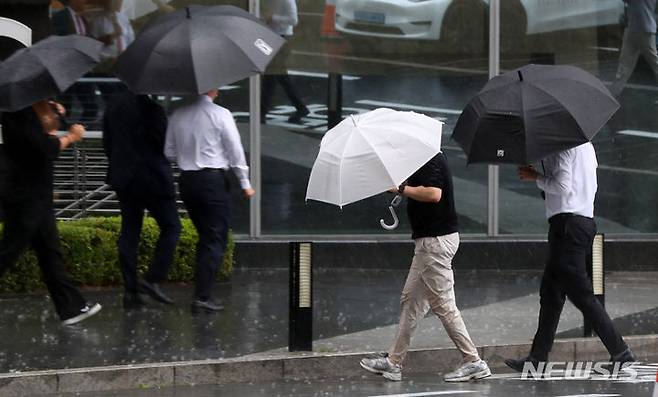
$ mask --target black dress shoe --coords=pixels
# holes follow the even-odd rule
[[[630,348],[626,348],[623,352],[619,354],[612,357],[611,358],[611,362],[615,363],[619,363],[623,364],[629,362],[637,362],[636,358]]]
[[[139,284],[142,291],[150,296],[155,300],[167,304],[172,304],[173,300],[166,295],[161,289],[157,283],[151,283],[143,279]]]
[[[123,305],[124,309],[138,309],[146,306],[146,302],[142,298],[139,293],[135,292],[125,292],[123,298]]]
[[[620,353],[610,358],[610,363],[603,366],[603,369],[607,370],[611,374],[615,372],[615,366],[617,370],[622,368],[624,363],[635,363],[637,360],[630,348],[627,349]]]
[[[191,304],[192,312],[196,313],[201,312],[216,312],[224,310],[224,308],[222,305],[207,301],[196,300]]]
[[[514,370],[518,372],[523,372],[526,363],[530,363],[535,367],[533,368],[538,369],[538,367],[539,361],[537,360],[532,359],[529,357],[525,357],[527,358],[517,359],[505,359],[504,361],[507,366]]]
[[[309,114],[309,110],[305,108],[305,109],[302,110],[298,110],[290,116],[289,115],[288,122],[291,123],[299,123],[302,121],[302,117],[304,117]]]

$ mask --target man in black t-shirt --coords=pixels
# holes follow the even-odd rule
[[[381,374],[388,380],[401,381],[401,366],[409,347],[411,338],[418,323],[430,309],[438,316],[451,339],[462,354],[463,364],[460,368],[445,375],[443,380],[452,382],[483,378],[492,375],[487,365],[479,356],[475,346],[468,333],[455,301],[454,286],[454,277],[451,263],[459,245],[458,221],[454,201],[452,179],[444,153],[439,153],[411,176],[406,183],[390,191],[408,197],[408,215],[412,228],[412,237],[415,241],[415,250],[410,270],[401,297],[401,313],[397,334],[388,354],[373,358],[365,358],[361,360],[361,366],[368,371]]]

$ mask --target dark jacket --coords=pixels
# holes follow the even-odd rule
[[[2,115],[4,151],[6,160],[7,174],[5,199],[11,201],[21,201],[29,199],[43,199],[52,200],[53,192],[53,173],[54,161],[60,153],[60,143],[57,137],[46,134],[37,116],[31,106],[15,112],[7,112]]]
[[[174,189],[173,174],[170,163],[164,155],[164,145],[167,127],[167,118],[164,109],[146,96],[126,92],[117,96],[115,100],[107,107],[103,121],[103,146],[109,162],[106,181],[116,190],[130,191],[139,194],[147,194],[157,196],[174,196]]]
[[[77,33],[73,19],[68,8],[65,8],[61,10],[53,13],[51,19],[51,30],[52,34],[62,36],[73,34]],[[85,25],[86,29],[88,27]]]

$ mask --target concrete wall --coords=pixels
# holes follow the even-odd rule
[[[453,262],[454,269],[542,269],[546,255],[547,245],[546,240],[514,239],[464,239]],[[313,262],[315,267],[399,269],[408,268],[413,251],[412,241],[401,240],[399,241],[370,241],[356,242],[316,241],[313,247]],[[653,238],[643,240],[610,240],[605,243],[604,261],[606,270],[622,270],[627,271],[658,270],[658,242]],[[236,267],[285,268],[289,266],[289,247],[287,242],[279,241],[243,241],[236,244]]]

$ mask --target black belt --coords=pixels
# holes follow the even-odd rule
[[[566,220],[567,218],[578,217],[584,218],[587,219],[594,219],[592,218],[572,213],[558,213],[558,214],[551,216],[548,220],[549,223],[552,223]]]
[[[209,172],[224,173],[226,170],[222,168],[202,168],[198,170],[185,170],[181,172]]]

